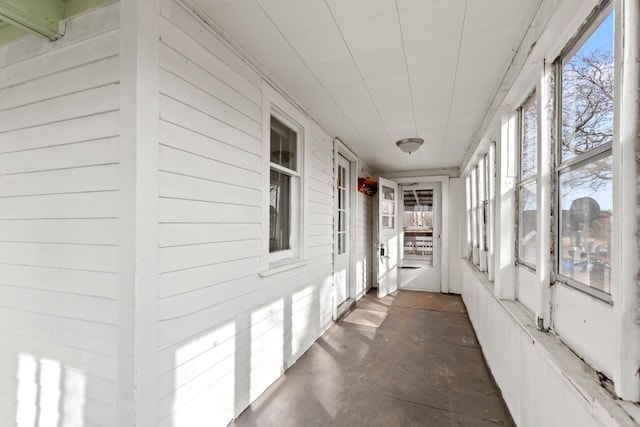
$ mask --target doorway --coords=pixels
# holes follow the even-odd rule
[[[400,263],[398,285],[400,289],[441,292],[441,237],[442,230],[441,187],[440,183],[426,183],[403,186],[401,188],[402,199],[400,205],[402,226],[401,239]]]
[[[336,166],[336,187],[335,191],[336,201],[335,215],[334,262],[335,298],[335,314],[338,315],[346,310],[355,301],[354,297],[353,260],[353,239],[354,225],[352,193],[354,188],[353,182],[353,163],[341,153],[337,153]]]

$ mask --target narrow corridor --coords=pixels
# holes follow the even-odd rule
[[[460,296],[408,291],[399,291],[380,300],[371,294],[359,301],[355,310],[334,325],[277,381],[230,425],[235,427],[300,426],[480,426],[513,425],[499,392],[488,371]],[[373,324],[383,321],[379,328]]]

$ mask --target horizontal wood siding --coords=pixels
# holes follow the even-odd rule
[[[116,425],[117,397],[118,264],[119,170],[119,10],[116,4],[67,21],[67,34],[58,42],[52,43],[31,36],[0,46],[0,403],[0,425]]]
[[[333,203],[332,139],[314,124],[305,147],[307,160],[304,166],[305,194],[304,265],[289,271],[265,277],[260,277],[262,237],[268,224],[261,224],[262,201],[262,97],[260,76],[193,16],[171,0],[162,1],[160,60],[159,271],[159,425],[224,426],[262,392],[315,341],[331,322]]]

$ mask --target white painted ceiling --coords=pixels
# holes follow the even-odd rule
[[[338,137],[375,172],[425,170],[460,166],[468,148],[479,136],[477,132],[502,81],[539,4],[540,0],[188,0],[191,6],[206,17],[250,57],[334,136]],[[421,149],[411,155],[401,152],[394,142],[407,137],[421,137],[426,141]]]

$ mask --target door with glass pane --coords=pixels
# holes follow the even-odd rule
[[[398,286],[403,289],[437,292],[441,291],[440,251],[441,233],[441,185],[437,183],[427,183],[425,184],[403,186],[401,190],[402,198],[401,202],[402,210],[401,225],[402,229],[401,238],[402,247],[399,273]]]
[[[377,198],[377,241],[376,245],[377,253],[377,261],[373,263],[376,268],[376,274],[378,289],[378,298],[381,298],[396,290],[398,286],[398,262],[399,258],[398,253],[399,242],[398,235],[398,183],[383,178],[379,178]]]
[[[336,223],[335,274],[334,272],[336,291],[336,307],[344,302],[349,298],[350,256],[350,224],[351,220],[350,203],[351,182],[350,171],[350,162],[339,153],[338,160],[336,187],[337,202]]]

